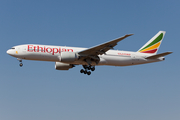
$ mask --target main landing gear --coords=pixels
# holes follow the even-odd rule
[[[83,68],[82,70],[81,68],[80,73],[83,73],[89,75],[91,74],[92,73],[90,72],[95,70],[95,66],[88,65],[90,66],[86,65],[83,65],[84,70]],[[88,70],[89,70],[89,71],[88,72]]]
[[[17,59],[20,63],[19,66],[22,67],[23,66],[22,59],[17,58]]]

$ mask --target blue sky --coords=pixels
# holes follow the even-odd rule
[[[25,0],[6,0],[0,2],[0,39],[1,43],[0,82],[0,119],[5,120],[33,120],[47,120],[51,119],[56,120],[113,120],[121,119],[126,120],[157,120],[161,119],[166,120],[180,120],[180,75],[179,73],[180,67],[179,63],[180,59],[178,51],[180,42],[179,37],[180,20],[179,7],[180,1],[176,0],[153,0],[149,1],[139,0],[128,0],[124,1],[114,0],[109,1],[105,0],[93,0],[89,1],[81,0],[33,0],[29,1]],[[82,66],[78,66],[68,71],[58,71],[54,69],[55,63],[51,62],[29,61],[23,61],[24,66],[20,69],[19,63],[16,59],[6,54],[6,51],[13,46],[17,45],[30,43],[35,44],[60,45],[83,47],[90,47],[122,36],[130,33],[134,33],[134,35],[125,39],[118,44],[114,49],[123,50],[136,51],[160,30],[163,30],[167,32],[160,48],[159,53],[170,51],[175,52],[167,57],[165,61],[161,62],[135,66],[125,67],[99,66],[91,76],[84,75],[79,72]]]

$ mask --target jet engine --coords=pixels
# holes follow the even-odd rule
[[[56,62],[55,65],[55,69],[58,70],[69,70],[69,69],[74,67],[74,65],[70,64],[63,63],[59,62]]]
[[[61,52],[60,59],[61,62],[73,62],[78,59],[78,57],[77,53],[73,52]]]

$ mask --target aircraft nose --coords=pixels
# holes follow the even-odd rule
[[[9,54],[10,54],[10,50],[7,50],[6,53]]]
[[[12,53],[13,55],[12,50],[11,51],[10,49],[6,51],[7,54],[12,55]]]

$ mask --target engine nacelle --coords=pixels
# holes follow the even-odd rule
[[[74,67],[72,64],[68,64],[59,62],[56,62],[55,65],[55,69],[58,70],[69,70],[69,69]]]
[[[78,59],[78,57],[77,53],[73,52],[61,52],[60,59],[61,62],[73,62]]]

